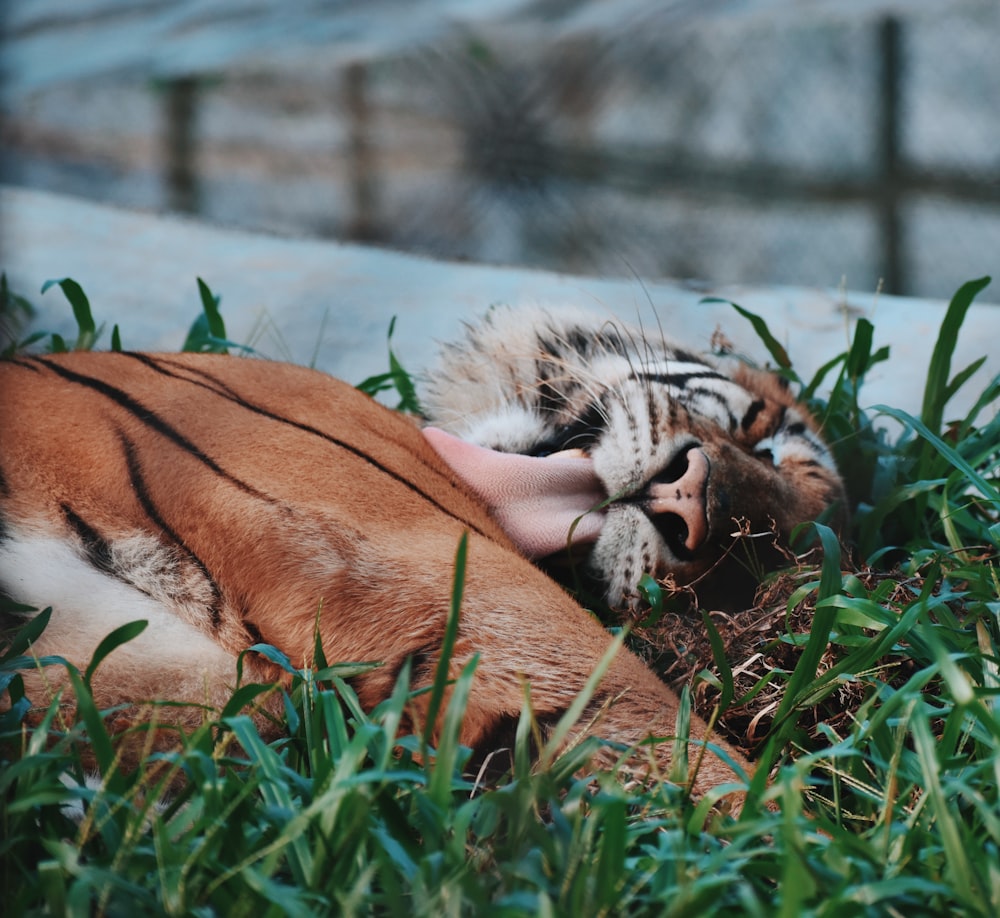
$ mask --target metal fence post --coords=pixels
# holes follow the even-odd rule
[[[879,104],[877,109],[878,165],[877,187],[874,199],[877,207],[883,247],[883,263],[882,268],[884,288],[888,293],[902,295],[906,292],[907,282],[905,267],[905,229],[902,222],[901,209],[905,180],[901,151],[900,99],[904,64],[902,57],[902,25],[898,19],[890,16],[881,20],[878,26],[878,41],[881,66],[879,76]]]
[[[195,160],[197,141],[196,136],[198,93],[198,78],[193,75],[169,79],[165,85],[164,115],[165,119],[165,186],[167,205],[170,210],[194,214],[200,211],[200,187]]]

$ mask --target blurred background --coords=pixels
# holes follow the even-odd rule
[[[709,283],[792,284],[947,298],[964,280],[1000,269],[1000,4],[991,0],[435,0],[279,3],[262,0],[25,0],[7,5],[3,23],[0,179],[5,183],[60,192],[139,209],[193,214],[219,224],[290,235],[352,240],[439,257],[603,276],[692,279]]]

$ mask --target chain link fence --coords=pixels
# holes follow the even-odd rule
[[[720,6],[712,15],[699,14],[696,5],[631,5],[614,27],[546,23],[544,17],[448,30],[430,44],[346,63],[317,49],[270,51],[216,70],[149,83],[103,77],[45,88],[7,104],[4,179],[130,205],[193,212],[231,225],[370,242],[447,258],[527,265],[578,273],[688,278],[717,283],[835,285],[928,297],[947,297],[963,280],[1000,270],[1000,9],[985,0],[939,4],[788,4]]]

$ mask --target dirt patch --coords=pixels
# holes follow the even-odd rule
[[[805,557],[793,567],[774,576],[762,584],[751,607],[732,614],[714,610],[707,614],[719,637],[734,683],[733,701],[717,720],[720,731],[751,756],[766,738],[784,694],[787,678],[798,664],[813,621],[820,570]],[[645,625],[640,613],[633,622],[633,646],[676,691],[690,684],[695,711],[704,719],[710,719],[720,700],[720,690],[699,674],[721,675],[713,654],[712,639],[700,614],[682,609],[667,611],[654,623]],[[836,688],[799,717],[799,727],[816,737],[816,727],[822,722],[842,736],[869,693],[871,679],[901,685],[916,669],[904,656],[883,659],[859,678],[844,678]],[[869,592],[888,579],[895,584],[884,603],[889,608],[901,608],[916,598],[918,585],[898,571],[883,572],[846,569]],[[831,669],[847,651],[832,642],[824,651],[817,668],[817,676]],[[670,592],[670,583],[662,585]]]

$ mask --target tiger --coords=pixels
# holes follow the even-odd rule
[[[464,538],[467,554],[457,635],[446,665],[452,679],[477,657],[459,740],[478,753],[500,748],[514,733],[528,694],[542,739],[550,735],[601,664],[606,666],[578,721],[579,734],[599,737],[600,756],[661,777],[670,773],[679,711],[679,697],[537,563],[564,550],[584,550],[611,603],[632,603],[639,571],[693,578],[708,571],[735,518],[771,519],[781,533],[841,500],[840,482],[814,424],[770,375],[725,375],[674,344],[583,314],[497,309],[450,346],[425,381],[423,424],[329,375],[293,364],[225,355],[100,352],[18,355],[0,363],[0,593],[13,602],[53,613],[31,653],[59,656],[82,669],[111,629],[141,618],[147,628],[107,656],[92,674],[93,700],[120,734],[149,714],[148,702],[166,699],[193,703],[156,709],[181,729],[197,726],[203,706],[219,711],[232,696],[239,659],[244,680],[287,688],[291,676],[271,655],[245,651],[263,643],[278,649],[296,670],[313,665],[318,641],[328,662],[373,662],[351,680],[361,706],[370,711],[391,694],[404,671],[410,673],[409,727],[416,729],[430,717],[427,688],[434,681],[451,606],[457,547]],[[744,753],[693,715],[689,739],[706,750],[688,788],[696,794],[740,792],[753,769]],[[65,683],[56,666],[24,671],[28,697],[44,703]],[[265,736],[281,735],[279,693],[264,699],[255,715]]]
[[[578,558],[570,573],[578,585],[582,573],[610,609],[625,613],[641,604],[640,582],[645,574],[690,591],[705,605],[733,611],[750,603],[762,574],[780,564],[798,524],[822,519],[839,531],[846,523],[847,499],[834,457],[814,418],[797,402],[784,377],[735,361],[723,368],[662,335],[656,337],[582,309],[566,307],[494,307],[458,341],[445,346],[439,365],[426,376],[423,405],[430,441],[486,503],[521,550],[556,574],[565,573],[551,562]],[[561,463],[560,474],[545,484],[544,503],[525,486],[533,477],[522,456]]]

